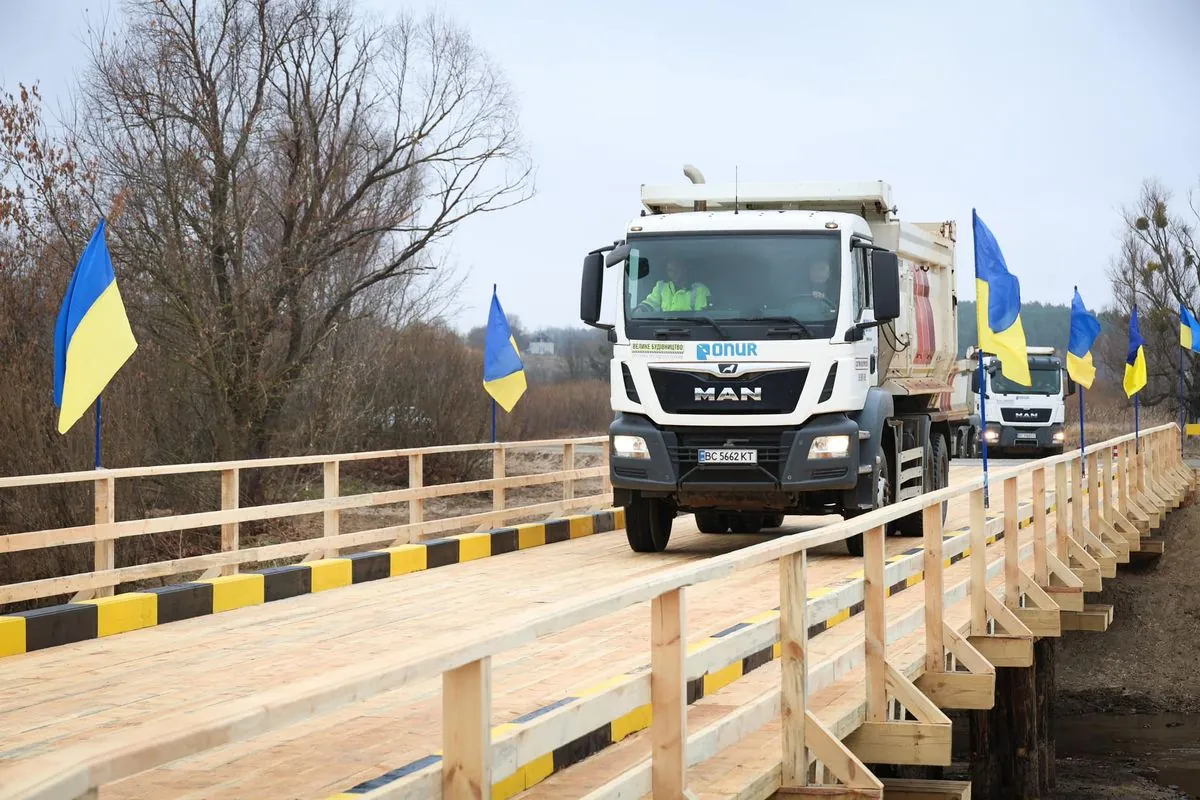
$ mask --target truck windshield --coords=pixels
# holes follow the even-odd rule
[[[1029,394],[1054,395],[1059,393],[1061,386],[1061,371],[1056,368],[1030,368],[1031,386],[1025,387],[1006,378],[998,371],[991,376],[992,390],[998,394]]]
[[[630,255],[625,267],[624,303],[629,337],[724,339],[732,334],[741,339],[783,331],[791,338],[827,338],[833,335],[837,317],[841,271],[838,233],[796,233],[682,234],[629,236]]]

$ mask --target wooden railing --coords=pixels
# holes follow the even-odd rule
[[[74,600],[111,595],[119,584],[198,571],[205,577],[236,574],[240,565],[302,556],[307,560],[336,556],[345,548],[391,543],[400,545],[432,535],[504,524],[514,519],[533,518],[609,503],[606,436],[580,438],[462,445],[382,451],[114,469],[0,478],[0,490],[90,482],[94,486],[95,516],[94,524],[0,535],[0,554],[88,543],[95,547],[93,572],[0,585],[0,604],[75,593]],[[117,481],[189,474],[220,474],[220,510],[116,521]],[[323,498],[239,508],[239,483],[243,470],[320,465],[323,470]],[[161,533],[221,527],[220,552],[121,567],[116,566],[116,540]],[[407,459],[409,488],[344,495],[340,491],[341,465],[348,463]],[[249,548],[240,547],[239,526],[243,522],[284,519],[322,513],[322,536]],[[430,456],[473,453],[491,454],[491,479],[425,486],[425,460]],[[339,515],[345,510],[407,503],[408,522],[343,534]],[[491,511],[427,519],[425,500],[491,492]],[[514,451],[560,449],[563,467],[557,471],[510,476],[506,457]],[[562,483],[561,500],[514,505],[507,502],[506,490]],[[576,448],[588,445],[597,446],[603,462],[595,467],[576,468]],[[576,481],[601,478],[601,492],[576,497]]]
[[[782,717],[781,785],[800,795],[817,780],[836,780],[856,797],[881,797],[882,784],[863,763],[950,763],[950,722],[939,708],[990,708],[996,666],[1029,666],[1034,636],[1058,630],[1059,615],[1084,613],[1083,594],[1124,542],[1126,553],[1195,483],[1195,475],[1179,458],[1177,425],[1145,430],[1135,448],[1132,435],[1096,444],[1086,451],[1086,477],[1078,451],[995,472],[992,504],[1002,515],[987,519],[981,477],[848,520],[657,573],[520,616],[504,625],[491,621],[475,635],[458,635],[431,642],[428,648],[336,670],[227,704],[152,721],[87,744],[41,755],[5,776],[0,797],[45,800],[91,796],[103,785],[208,749],[276,730],[426,679],[443,677],[442,762],[361,796],[372,800],[387,797],[479,798],[514,769],[602,723],[649,703],[652,757],[587,796],[591,800],[652,794],[656,798],[684,798],[689,768],[750,735],[778,714]],[[637,674],[571,708],[569,716],[543,715],[537,723],[491,740],[491,658],[521,645],[645,601],[651,605],[650,674]],[[695,734],[688,735],[686,681],[704,659],[713,664],[714,652],[687,653],[686,588],[777,560],[781,594],[778,620],[721,639],[722,657],[771,641],[772,626],[781,651],[781,684]],[[864,645],[822,662],[809,658],[809,615],[817,607],[829,611],[830,595],[808,600],[807,550],[864,533],[864,580],[837,587],[837,608],[864,602]],[[865,712],[851,712],[835,724],[817,719],[807,698],[865,665]],[[885,561],[884,538],[887,523],[917,511],[924,513],[923,550],[914,564]],[[886,587],[899,576],[923,573],[924,605],[889,619]],[[943,540],[942,502],[969,501],[969,532]],[[909,663],[888,658],[888,646],[925,626],[924,655]],[[1027,511],[1032,517],[1032,542],[1018,542],[1019,521]],[[1055,536],[1049,536],[1048,476],[1053,473]],[[969,570],[947,566],[969,547]],[[1030,496],[1022,508],[1018,481],[1029,475]],[[1003,533],[1003,547],[987,552],[988,537]],[[999,598],[987,585],[1002,578]],[[1032,551],[1033,574],[1021,567]]]

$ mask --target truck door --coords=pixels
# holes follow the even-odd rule
[[[862,331],[862,338],[854,343],[854,379],[853,390],[857,396],[865,395],[868,388],[877,385],[879,368],[878,357],[878,328],[872,327]],[[854,322],[874,320],[869,270],[866,250],[859,248],[852,248],[851,271],[852,313]]]

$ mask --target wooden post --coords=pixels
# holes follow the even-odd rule
[[[1129,501],[1129,452],[1127,443],[1121,443],[1118,450],[1118,482],[1117,489],[1118,509],[1122,515],[1128,518],[1130,514]]]
[[[1082,472],[1083,464],[1083,456],[1072,459],[1071,465],[1072,473],[1071,504],[1071,534],[1082,546],[1084,539],[1083,535],[1084,523],[1083,517],[1084,483]],[[1064,563],[1070,566],[1070,560],[1064,560]]]
[[[806,551],[780,557],[780,589],[781,603],[780,624],[781,662],[782,788],[795,788],[807,785],[808,762],[805,740],[807,679],[806,651],[807,647],[806,591]]]
[[[1067,467],[1066,463],[1061,462],[1055,465],[1055,489],[1056,541],[1055,554],[1059,561],[1065,564],[1069,564],[1067,539],[1069,526],[1068,519],[1069,487],[1067,477]]]
[[[492,795],[490,708],[490,658],[485,657],[443,674],[442,704],[443,708],[443,744],[442,797],[448,800],[484,800]]]
[[[865,583],[864,587],[865,653],[867,721],[885,722],[887,718],[885,645],[886,638],[885,534],[884,527],[872,527],[864,533],[864,561]],[[940,519],[940,503],[934,508]],[[940,620],[935,629],[940,638]],[[926,508],[926,526],[930,509]],[[931,630],[927,623],[926,631]]]
[[[233,510],[239,507],[240,472],[237,468],[223,470],[221,474],[221,510]],[[234,522],[221,524],[221,548],[223,552],[236,552],[239,548],[240,523]],[[221,575],[233,575],[239,572],[239,564],[228,564],[221,567]]]
[[[1032,475],[1033,498],[1034,560],[1034,573],[1035,582],[1040,586],[1048,586],[1047,531],[1046,490],[1046,468],[1035,469]]]
[[[115,478],[101,478],[94,481],[94,518],[96,527],[115,523]],[[94,571],[115,570],[115,539],[96,540],[94,547]],[[97,597],[108,597],[114,595],[114,586],[96,587],[94,594]]]
[[[946,671],[945,648],[943,626],[944,582],[943,568],[943,529],[941,507],[939,503],[923,509],[923,543],[924,555],[923,576],[925,587],[925,601],[926,673],[937,673]]]
[[[324,462],[324,499],[338,498],[340,494],[339,462],[335,461]],[[329,509],[324,511],[324,537],[328,538],[338,536],[340,529],[340,509]],[[338,546],[326,547],[324,553],[324,558],[336,558],[340,552]]]
[[[498,480],[503,480],[506,476],[505,456],[506,452],[503,445],[498,445],[493,451],[493,479]],[[493,491],[493,510],[497,511],[505,509],[505,490],[501,487],[497,486]]]
[[[423,479],[424,459],[423,454],[408,455],[408,483],[410,489],[423,488]],[[424,521],[424,500],[420,498],[415,498],[409,501],[409,523],[420,523]]]
[[[565,471],[571,471],[575,469],[575,446],[573,442],[566,442],[563,446],[563,462],[562,469]],[[563,500],[569,500],[574,498],[575,494],[575,483],[573,479],[567,478],[563,484]]]
[[[1017,491],[1017,478],[1011,477],[1004,480],[1004,548],[1005,604],[1011,608],[1018,608],[1020,604],[1019,575],[1018,523],[1019,519]]]
[[[686,785],[687,698],[685,664],[686,609],[682,589],[675,589],[653,599],[651,607],[651,728],[652,750],[652,797],[658,800],[683,798]]]
[[[1088,527],[1096,536],[1101,536],[1102,527],[1098,521],[1101,495],[1101,477],[1099,473],[1097,455],[1094,451],[1087,456],[1088,486]]]
[[[985,596],[987,591],[985,550],[986,546],[986,513],[982,488],[971,492],[970,503],[971,528],[970,535],[970,564],[971,578],[970,587],[971,609],[971,635],[987,635],[987,619],[985,603]]]
[[[1043,797],[1056,787],[1056,751],[1054,734],[1055,704],[1055,659],[1057,647],[1056,639],[1048,637],[1035,640],[1035,663],[1038,718],[1039,766],[1039,787]]]

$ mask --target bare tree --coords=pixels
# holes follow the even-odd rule
[[[1200,222],[1200,199],[1193,190],[1187,195],[1187,215],[1172,214],[1170,207],[1171,194],[1157,181],[1145,181],[1138,202],[1122,211],[1124,232],[1119,253],[1114,257],[1108,273],[1113,286],[1114,310],[1107,317],[1120,326],[1118,331],[1112,324],[1102,356],[1119,380],[1123,373],[1128,341],[1128,322],[1134,303],[1138,306],[1139,328],[1145,340],[1148,380],[1140,401],[1151,407],[1165,401],[1176,401],[1179,395],[1180,356],[1179,313],[1182,304],[1195,312],[1200,279],[1200,254],[1197,249],[1197,226]],[[1195,398],[1197,387],[1189,369],[1184,369],[1186,398]]]
[[[461,30],[436,16],[385,23],[356,16],[349,3],[336,0],[130,0],[125,31],[93,41],[82,136],[112,191],[127,198],[121,225],[113,230],[115,255],[123,264],[131,298],[151,334],[202,378],[205,396],[195,401],[212,415],[213,448],[223,457],[265,456],[286,423],[283,411],[308,372],[330,368],[338,336],[384,311],[400,323],[420,297],[420,278],[435,269],[437,245],[471,216],[512,206],[530,196],[532,174],[521,145],[513,101],[504,80]]]

